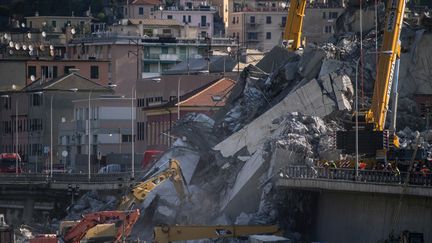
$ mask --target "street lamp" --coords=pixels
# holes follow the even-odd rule
[[[163,17],[163,9],[164,9],[162,5],[159,7],[159,9],[161,13],[161,20]]]
[[[131,152],[132,150],[131,159],[131,179],[134,179],[135,161],[135,151],[134,132],[134,126],[135,122],[134,111],[134,99],[136,99],[136,82],[135,84],[132,88],[131,93]]]

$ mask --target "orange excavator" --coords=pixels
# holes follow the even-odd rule
[[[67,243],[78,243],[86,236],[91,238],[93,235],[88,235],[89,231],[94,227],[101,224],[120,225],[114,230],[116,230],[114,239],[110,239],[110,241],[115,242],[120,242],[127,237],[131,233],[133,226],[139,218],[140,214],[139,209],[131,211],[104,211],[92,213],[84,215],[82,219],[78,222],[68,229],[60,229],[66,231],[61,238]],[[51,236],[43,236],[43,235],[30,240],[30,243],[39,243],[57,242],[57,239],[55,239]]]

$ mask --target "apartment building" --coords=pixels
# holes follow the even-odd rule
[[[70,26],[76,27],[82,30],[86,30],[88,32],[90,29],[92,17],[84,16],[85,17],[75,16],[39,16],[36,12],[36,16],[32,16],[26,17],[26,26],[31,29],[44,30],[48,32],[60,33],[62,32],[64,33],[66,28]]]
[[[73,118],[72,100],[77,99],[85,99],[90,91],[95,93],[95,95],[103,93],[109,94],[113,91],[109,88],[94,82],[84,77],[76,69],[68,74],[49,81],[45,80],[37,80],[20,90],[3,92],[0,102],[0,108],[1,112],[0,121],[0,129],[2,132],[0,143],[0,148],[2,152],[18,152],[26,163],[28,162],[28,168],[33,171],[37,170],[41,171],[42,167],[50,160],[50,155],[52,152],[54,158],[54,162],[58,163],[58,158],[62,153],[57,146],[58,127],[55,125]],[[53,136],[51,140],[51,129]],[[53,145],[51,152],[51,144]]]
[[[225,0],[224,5],[225,12],[224,19],[227,35],[234,38],[239,38],[239,41],[249,48],[254,48],[263,51],[267,51],[271,49],[276,45],[281,45],[283,40],[283,35],[285,24],[287,20],[287,7],[284,1],[249,1],[246,3],[238,1],[231,1]],[[325,5],[311,5],[306,9],[303,27],[303,37],[307,42],[314,43],[323,43],[334,35],[334,29],[335,21],[339,15],[343,12],[344,8],[330,8]]]
[[[38,79],[46,81],[52,80],[70,73],[71,69],[78,69],[80,74],[81,75],[90,80],[105,86],[108,85],[109,69],[109,62],[102,60],[27,60],[26,63],[26,79],[27,85]]]
[[[63,151],[67,151],[68,156],[58,159],[61,160],[77,171],[85,171],[88,167],[88,163],[89,141],[90,147],[92,172],[97,172],[99,168],[98,154],[100,155],[99,159],[105,162],[110,155],[115,154],[118,156],[116,163],[130,165],[130,159],[132,140],[132,119],[135,119],[136,106],[131,106],[132,99],[119,96],[106,95],[88,99],[79,99],[73,101],[73,118],[64,122],[59,124],[59,135],[58,133],[59,148]],[[90,142],[88,126],[90,120]],[[89,101],[90,103],[90,115],[89,112]]]
[[[158,9],[159,7],[162,3],[160,0],[127,0],[125,4],[123,6],[123,14],[124,18],[129,19],[136,19],[153,18],[155,9]]]

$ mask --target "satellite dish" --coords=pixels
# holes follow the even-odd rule
[[[23,43],[22,48],[24,51],[27,50],[27,46],[24,44]]]
[[[50,50],[54,50],[54,46],[52,45],[50,45]]]
[[[32,35],[30,32],[28,33],[27,34],[27,38],[30,39],[31,39]]]
[[[28,48],[30,51],[33,51],[34,49],[33,45],[29,45]]]
[[[21,23],[21,27],[24,28],[25,28],[26,24],[25,26],[25,23]]]
[[[9,47],[12,48],[14,47],[14,45],[13,41],[10,41],[9,43]]]
[[[53,56],[54,56],[55,52],[54,54],[54,50],[50,50],[50,55]]]
[[[9,36],[6,32],[4,35],[4,39],[9,39]]]
[[[228,52],[231,52],[231,47],[228,46],[227,49]]]
[[[12,49],[10,51],[9,49],[9,54],[12,55],[14,54],[12,53],[14,53]]]
[[[76,34],[76,32],[75,28],[72,28],[71,30],[71,34],[74,35]]]
[[[36,79],[34,75],[31,75],[30,78],[33,83]]]
[[[45,31],[44,31],[41,33],[43,35],[41,36],[45,38],[47,35]]]
[[[41,51],[44,51],[45,50],[45,46],[44,45],[40,45],[40,47],[39,47]]]
[[[18,50],[20,50],[21,46],[19,43],[16,43],[15,45],[15,49]]]
[[[62,150],[62,155],[63,157],[67,157],[68,155],[68,153],[65,149],[63,152]]]

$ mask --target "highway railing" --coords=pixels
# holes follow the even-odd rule
[[[366,170],[359,170],[358,176],[356,179],[355,169],[337,168],[310,167],[306,166],[289,166],[279,171],[279,176],[283,178],[291,178],[314,179],[334,180],[351,181],[358,181],[368,183],[404,184],[406,182],[410,185],[425,186],[432,187],[432,173],[412,172],[408,174],[407,172],[398,173],[394,171]]]
[[[78,173],[54,173],[52,176],[44,174],[36,173],[22,173],[17,175],[12,173],[4,173],[0,174],[0,184],[23,183],[33,184],[54,183],[101,183],[99,184],[107,183],[128,182],[132,181],[131,174],[130,172],[122,172],[120,173],[98,174],[91,174],[90,180],[88,177],[88,174]],[[135,180],[141,177],[144,172],[135,172]]]

